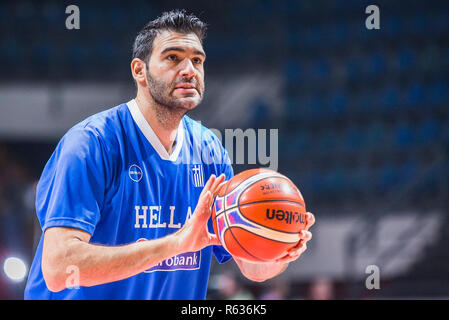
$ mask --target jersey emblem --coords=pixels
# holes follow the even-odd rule
[[[138,182],[142,179],[143,175],[142,169],[138,166],[136,164],[132,164],[134,165],[131,165],[128,171],[130,179],[136,182]]]
[[[204,187],[204,183],[203,166],[200,164],[196,164],[198,165],[193,165],[192,172],[193,170],[193,174],[194,186],[197,187]]]

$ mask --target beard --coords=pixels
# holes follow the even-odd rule
[[[204,85],[200,83],[194,78],[189,79],[185,77],[178,78],[172,82],[166,82],[162,80],[158,80],[152,77],[148,69],[147,68],[146,78],[147,78],[149,94],[150,94],[154,101],[156,106],[156,114],[163,124],[165,122],[171,118],[180,118],[189,111],[195,108],[199,104],[200,104],[203,98],[203,94],[205,90]],[[175,89],[175,86],[184,83],[189,83],[194,85],[198,93],[197,95],[189,95],[179,98],[174,96],[173,93]]]

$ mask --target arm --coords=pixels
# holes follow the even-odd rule
[[[243,275],[250,280],[258,282],[262,282],[277,276],[286,270],[290,262],[297,260],[302,253],[307,249],[307,242],[312,238],[312,234],[307,230],[316,222],[313,213],[307,213],[307,222],[305,230],[301,231],[300,238],[301,239],[295,247],[291,248],[285,256],[273,262],[262,262],[260,263],[247,261],[234,257],[235,261]]]
[[[258,282],[262,282],[268,279],[275,277],[283,272],[288,266],[289,262],[275,262],[259,263],[255,263],[247,261],[234,257],[236,263],[244,276],[250,280]]]
[[[79,229],[60,227],[54,227],[45,230],[42,263],[42,272],[48,288],[55,292],[63,290],[67,287],[66,281],[69,275],[67,271],[71,267],[75,267],[79,274],[78,285],[83,286],[92,286],[124,279],[141,272],[174,255],[180,253],[180,249],[173,234],[160,239],[133,243],[128,245],[114,247],[89,244],[90,234]]]
[[[68,288],[67,280],[69,276],[67,270],[73,270],[68,267],[75,267],[78,272],[79,277],[77,285],[84,286],[92,286],[124,279],[142,272],[168,258],[180,253],[197,251],[209,245],[220,245],[218,238],[207,231],[207,222],[210,216],[210,208],[216,194],[222,185],[224,175],[217,178],[213,175],[206,184],[200,196],[197,206],[191,219],[178,231],[163,238],[133,243],[121,246],[103,246],[89,243],[91,236],[87,232],[77,229],[62,227],[55,227],[49,228],[45,231],[42,258],[42,272],[48,289],[55,292]]]

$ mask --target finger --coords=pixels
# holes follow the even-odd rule
[[[223,174],[216,178],[213,184],[211,185],[210,190],[212,194],[212,199],[210,205],[212,206],[214,200],[221,188],[222,183],[225,178],[225,175]]]
[[[304,253],[307,249],[307,243],[304,243],[299,249],[297,252],[292,254],[293,255],[297,255],[299,256]]]
[[[218,237],[214,234],[209,233],[209,245],[222,245]]]
[[[209,219],[211,212],[209,204],[211,200],[212,196],[211,197],[211,192],[208,190],[202,197],[201,195],[194,213],[197,213],[193,216],[198,219],[205,220]]]
[[[215,196],[218,192],[220,184],[224,181],[226,175],[222,174],[217,178],[216,178],[210,189],[212,193],[213,196],[215,197]]]
[[[212,185],[216,178],[216,177],[213,173],[209,178],[204,187],[203,188],[202,193],[201,191],[200,197],[205,194],[209,189],[210,191],[210,186]]]
[[[315,221],[315,218],[313,214],[309,212],[307,212],[306,215],[306,225],[305,230],[307,230],[314,225]]]
[[[312,234],[311,232],[306,230],[302,230],[299,235],[300,239],[305,242],[310,241],[312,238]]]
[[[303,230],[299,233],[299,237],[300,239],[297,244],[293,247],[288,250],[291,251],[292,251],[300,249],[303,245],[305,243],[306,243],[312,239],[312,233],[309,231]]]
[[[301,240],[299,241],[298,241],[297,245],[296,245],[288,250],[287,253],[287,254],[292,255],[294,255],[299,252],[303,252],[305,250],[304,247],[307,248],[307,244],[306,246],[307,241]]]
[[[212,185],[213,185],[214,181],[215,183],[216,178],[215,174],[212,174],[209,178],[204,188],[207,188],[207,190],[210,190]]]
[[[296,260],[307,250],[307,246],[305,242],[304,244],[300,245],[302,246],[297,250],[291,250],[283,257],[275,261],[282,262],[291,262]]]
[[[229,181],[230,180],[226,180],[226,181],[221,182],[217,188],[217,193],[216,193],[217,195],[220,194],[223,189],[224,187],[225,189],[225,187]]]
[[[293,255],[288,254],[280,258],[275,260],[275,262],[282,263],[289,263],[294,261],[298,259],[300,255],[301,254],[297,254]]]

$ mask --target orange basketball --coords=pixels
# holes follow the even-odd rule
[[[242,172],[230,179],[220,193],[216,196],[212,210],[213,227],[224,248],[234,256],[247,260],[255,262],[272,261],[285,255],[287,251],[298,243],[300,232],[306,227],[306,212],[304,200],[299,190],[289,178],[275,171],[267,169],[251,169]]]

